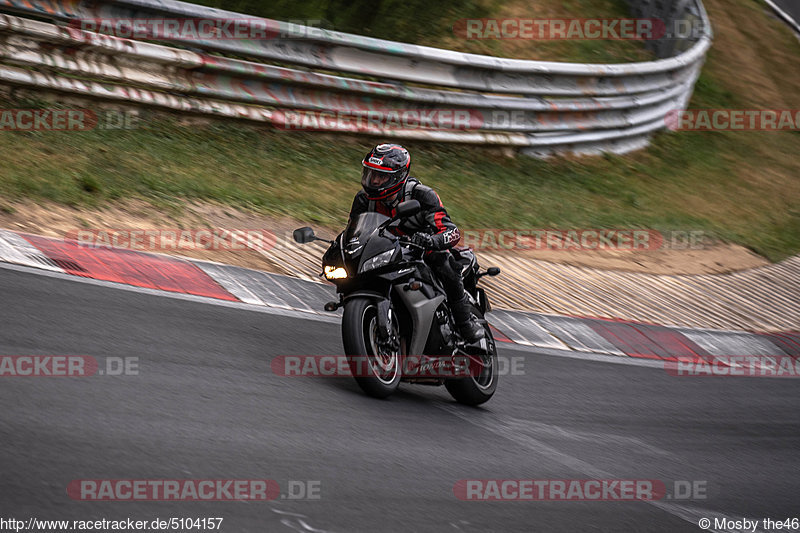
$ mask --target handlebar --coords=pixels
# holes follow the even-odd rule
[[[410,237],[406,235],[399,236],[400,243],[404,243],[417,250],[423,252],[427,251],[427,248],[424,247],[417,244],[412,241]]]

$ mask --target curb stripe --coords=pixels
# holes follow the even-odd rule
[[[597,353],[603,353],[618,356],[625,356],[623,352],[592,329],[585,320],[562,316],[543,315],[536,318],[549,331],[572,349],[578,351]]]
[[[315,314],[334,320],[343,312],[328,313],[321,310],[325,302],[335,299],[335,291],[332,285],[228,265],[108,247],[78,245],[73,241],[23,234],[0,229],[0,261],[61,273],[145,288]],[[545,353],[549,350],[582,352],[587,359],[596,353],[655,360],[675,360],[680,357],[787,355],[800,359],[800,335],[797,331],[758,333],[739,331],[695,329],[621,320],[551,315],[499,309],[486,314],[497,341],[534,347]]]
[[[797,359],[800,358],[800,344],[794,342],[790,337],[780,334],[761,334],[770,340],[774,344],[781,349],[787,354]]]
[[[628,356],[652,359],[667,359],[671,357],[669,351],[661,347],[630,324],[613,321],[588,320],[590,327],[620,349]]]
[[[495,341],[499,342],[510,343],[515,343],[505,335],[493,325],[489,323],[489,326],[492,332],[493,338],[494,336]]]
[[[31,235],[21,235],[51,260],[64,267],[64,271],[69,274],[142,287],[196,295],[232,301],[238,301],[235,297],[223,289],[217,282],[191,263],[176,258],[114,248],[80,246],[73,241],[63,241]]]
[[[539,347],[558,349],[566,349],[568,346],[555,337],[542,327],[534,320],[524,313],[511,313],[499,310],[492,313],[493,320],[500,320],[510,326],[511,330],[517,333],[520,336],[519,343]]]
[[[689,339],[677,331],[665,327],[648,325],[633,325],[632,327],[649,339],[652,343],[665,349],[668,354],[662,358],[671,361],[676,361],[680,358],[697,358],[709,355]]]
[[[736,356],[740,355],[755,356],[763,356],[786,355],[783,351],[764,336],[752,334],[735,332],[718,332],[689,330],[683,329],[682,333],[713,356]]]
[[[44,255],[35,247],[16,233],[0,229],[0,261],[53,271],[64,273],[64,270]]]

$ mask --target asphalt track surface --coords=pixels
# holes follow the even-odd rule
[[[266,313],[258,310],[150,294],[0,267],[0,355],[82,355],[139,358],[139,375],[74,378],[1,378],[0,517],[73,520],[223,516],[221,532],[308,531],[697,531],[700,517],[788,518],[800,516],[798,497],[800,465],[800,391],[797,380],[752,378],[677,378],[658,368],[575,360],[500,347],[502,356],[524,356],[524,375],[503,376],[495,397],[481,409],[456,405],[442,388],[406,386],[388,401],[367,399],[349,379],[282,378],[272,373],[269,362],[278,355],[340,354],[341,344],[338,324]],[[705,481],[706,499],[647,502],[465,502],[454,497],[453,486],[460,479],[651,479]],[[275,479],[285,494],[290,480],[320,481],[320,499],[259,502],[88,502],[69,499],[65,487],[75,479]]]

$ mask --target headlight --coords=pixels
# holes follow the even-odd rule
[[[361,273],[378,268],[387,264],[390,262],[395,250],[391,249],[375,256],[366,261],[362,266],[359,271]]]
[[[341,267],[329,266],[324,266],[324,274],[327,280],[339,279],[343,279],[347,278],[347,273],[345,269]]]

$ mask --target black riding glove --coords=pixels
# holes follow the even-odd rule
[[[432,236],[426,233],[419,232],[412,235],[411,242],[416,245],[426,249],[430,249],[433,248],[434,242]]]

